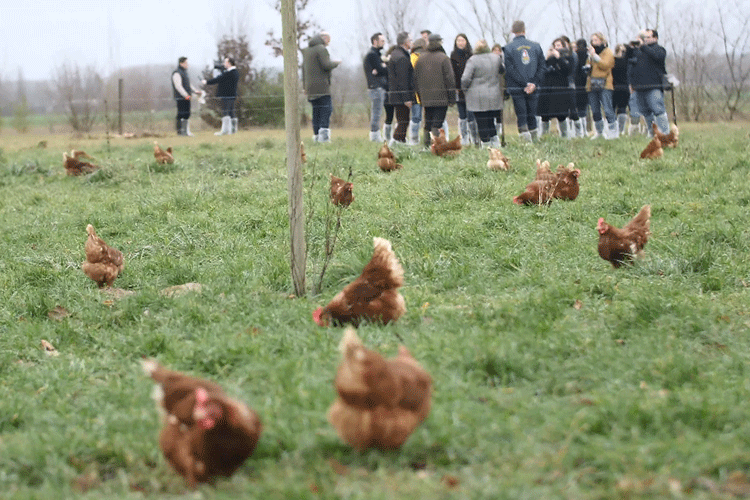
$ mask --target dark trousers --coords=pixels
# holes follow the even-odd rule
[[[176,129],[178,133],[181,129],[181,119],[189,119],[191,114],[191,106],[190,101],[181,98],[176,100],[177,107],[176,124]]]
[[[489,142],[497,134],[495,126],[495,119],[498,115],[498,110],[493,110],[491,111],[477,111],[473,112],[476,121],[481,142]]]
[[[400,142],[405,142],[408,126],[410,122],[411,111],[410,108],[402,104],[393,106],[395,112],[397,124],[393,133],[393,140]]]
[[[520,132],[536,130],[537,126],[536,118],[539,98],[539,91],[537,90],[531,94],[527,94],[521,90],[512,92],[511,95],[517,117],[518,128]]]
[[[236,97],[221,97],[222,111],[222,116],[228,116],[235,119],[235,105]]]
[[[433,132],[436,136],[444,121],[447,113],[447,106],[423,106],[424,112],[424,130],[428,133]]]
[[[394,105],[388,104],[384,104],[385,114],[385,119],[384,123],[388,125],[391,125],[393,121],[394,115]]]
[[[312,107],[312,126],[314,134],[317,135],[321,128],[327,129],[330,128],[330,117],[332,113],[332,100],[330,95],[326,95],[310,100]]]

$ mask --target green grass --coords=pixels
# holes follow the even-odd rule
[[[374,163],[378,146],[364,141],[366,131],[334,131],[333,145],[306,144],[305,201],[315,212],[308,225],[308,291],[317,278],[321,263],[329,172],[344,178],[352,168],[356,201],[343,214],[339,242],[319,295],[294,298],[289,269],[286,170],[282,132],[252,131],[218,139],[208,132],[193,138],[162,138],[160,145],[176,147],[175,165],[155,165],[150,140],[110,141],[50,136],[45,150],[35,147],[40,137],[14,137],[0,156],[0,498],[171,498],[186,492],[183,481],[167,466],[157,447],[159,421],[150,395],[152,383],[139,371],[139,358],[151,355],[170,367],[215,380],[257,411],[266,426],[255,454],[232,479],[200,487],[202,498],[488,498],[725,498],[725,490],[750,468],[750,299],[750,249],[748,227],[750,147],[743,126],[685,125],[679,147],[655,161],[637,159],[646,139],[566,142],[553,137],[536,146],[521,145],[514,133],[504,151],[513,164],[510,173],[486,170],[486,152],[468,149],[452,160],[415,152],[401,154],[402,171],[382,174]],[[388,237],[405,270],[407,313],[395,326],[363,325],[358,332],[367,344],[391,356],[402,341],[434,377],[433,412],[398,452],[356,452],[342,444],[326,420],[342,329],[316,327],[310,314],[358,275],[372,253],[372,236]],[[652,207],[652,233],[643,262],[616,270],[597,256],[597,218],[621,226],[648,202]],[[510,202],[533,177],[535,158],[548,159],[554,166],[572,161],[582,170],[580,198],[543,207],[520,207]],[[136,293],[118,300],[104,294],[80,270],[88,222],[109,243],[125,252],[126,268],[114,285]],[[103,169],[88,177],[66,177],[60,155],[75,145],[96,157]],[[167,299],[159,290],[188,282],[201,282],[204,291]],[[42,338],[52,343],[61,355],[52,358],[41,351]],[[58,305],[70,313],[58,322],[47,315]]]

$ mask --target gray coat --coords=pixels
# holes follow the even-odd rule
[[[472,55],[468,60],[461,79],[461,86],[464,91],[467,109],[471,111],[491,111],[503,109],[503,92],[501,76],[504,70],[500,56],[491,52]]]
[[[332,70],[338,66],[338,62],[331,61],[329,54],[322,37],[317,35],[310,39],[309,46],[303,50],[303,84],[309,100],[315,99],[325,95],[330,95],[330,82]]]

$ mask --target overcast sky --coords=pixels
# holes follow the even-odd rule
[[[217,39],[237,26],[249,34],[251,50],[259,67],[282,67],[282,59],[273,57],[264,43],[270,28],[280,36],[281,23],[279,14],[271,7],[273,0],[186,0],[179,2],[163,2],[156,0],[0,0],[0,32],[4,35],[0,47],[0,79],[15,81],[21,68],[26,81],[52,78],[55,68],[66,62],[78,64],[81,69],[92,64],[99,73],[106,76],[120,68],[146,64],[175,64],[178,56],[187,55],[195,74],[215,58]],[[359,4],[368,5],[372,0],[313,0],[310,5],[314,19],[332,34],[331,55],[352,65],[358,65],[368,45],[372,27],[362,24]],[[529,36],[545,46],[564,29],[559,23],[559,0],[529,0],[525,13]],[[425,26],[444,35],[446,48],[450,47],[457,31],[439,8],[428,8],[424,14],[423,25],[414,27],[414,34]],[[692,5],[699,9],[700,0],[661,0],[667,4]],[[681,8],[665,8],[670,15],[679,15]],[[750,0],[739,0],[740,5],[750,8]],[[591,9],[605,0],[593,0]]]
[[[119,68],[145,64],[176,64],[177,57],[188,56],[193,72],[209,64],[216,55],[216,45],[220,36],[243,21],[251,39],[250,49],[260,67],[282,67],[282,59],[273,57],[268,47],[264,46],[270,28],[279,36],[281,32],[281,17],[272,7],[272,0],[185,0],[178,2],[163,2],[154,0],[0,0],[0,32],[4,35],[0,47],[0,76],[4,81],[16,80],[20,68],[26,81],[52,78],[55,68],[65,62],[76,63],[82,68],[92,64],[103,75],[108,75]],[[357,0],[316,0],[311,3],[312,14],[318,23],[332,34],[332,41],[329,47],[332,57],[359,64],[368,45],[372,27],[360,25],[360,13]]]

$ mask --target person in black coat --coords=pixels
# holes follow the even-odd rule
[[[221,100],[222,108],[222,130],[214,135],[222,135],[235,133],[237,129],[237,119],[234,112],[239,79],[239,73],[235,65],[234,59],[230,57],[225,57],[223,63],[225,69],[217,76],[209,80],[203,80],[203,85],[208,85],[217,84],[217,88],[216,97]]]
[[[573,64],[572,57],[566,49],[562,39],[558,38],[553,41],[552,46],[548,49],[545,62],[547,67],[541,87],[538,108],[539,114],[542,118],[542,134],[549,132],[549,123],[552,118],[556,118],[559,124],[561,137],[568,138],[567,119],[572,103],[572,96],[569,85],[569,76],[573,70]]]
[[[397,47],[392,51],[388,64],[388,90],[387,101],[394,109],[397,124],[393,133],[392,142],[406,144],[406,135],[410,119],[410,109],[415,99],[413,70],[410,57],[411,37],[407,32],[402,32],[397,35]]]
[[[385,44],[385,39],[382,33],[378,32],[371,36],[371,46],[363,61],[363,67],[366,78],[371,104],[370,141],[379,142],[382,140],[380,132],[380,117],[384,108],[385,102],[385,98],[388,85],[388,72],[386,63],[383,60],[381,52]]]

